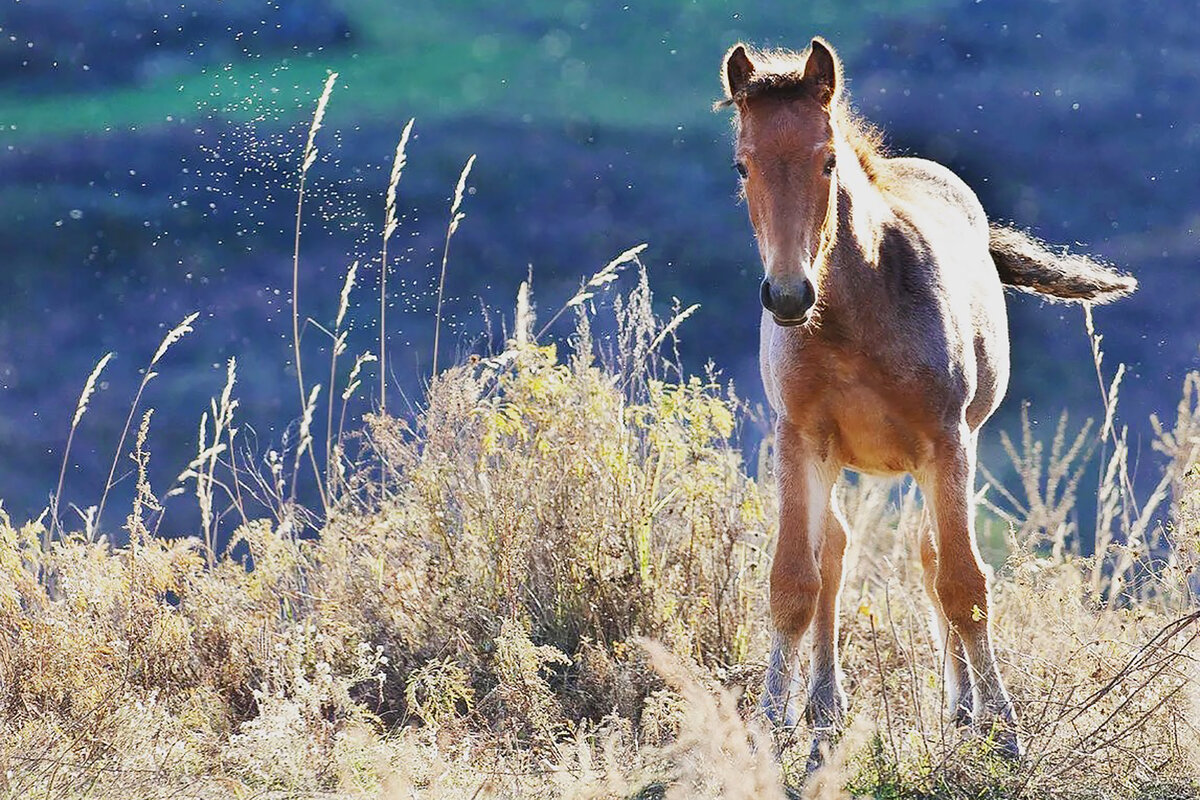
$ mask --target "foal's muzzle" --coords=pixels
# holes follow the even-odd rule
[[[773,284],[769,279],[764,279],[761,285],[760,298],[764,309],[771,313],[776,324],[787,327],[802,324],[807,321],[808,315],[815,302],[815,292],[811,283],[806,278],[794,286]]]

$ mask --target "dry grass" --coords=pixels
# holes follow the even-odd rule
[[[1100,430],[1071,434],[1065,421],[1051,442],[1005,440],[1021,483],[989,487],[984,529],[1003,532],[1004,563],[995,576],[996,636],[1002,667],[1022,717],[1029,758],[1020,765],[996,760],[983,742],[948,726],[915,543],[922,510],[912,488],[865,479],[839,486],[853,531],[842,617],[851,723],[820,772],[799,788],[808,741],[773,740],[753,711],[768,645],[766,582],[775,516],[769,474],[751,477],[736,437],[751,411],[715,378],[683,377],[665,352],[689,309],[658,320],[636,247],[597,272],[561,310],[576,313],[576,332],[566,342],[545,343],[522,285],[511,338],[502,352],[461,363],[433,377],[418,414],[372,414],[345,436],[345,400],[362,384],[366,353],[344,377],[330,364],[331,392],[300,383],[301,438],[261,476],[232,459],[237,431],[234,363],[200,428],[198,455],[181,477],[193,483],[202,525],[190,538],[162,539],[162,505],[146,476],[151,413],[144,413],[134,449],[139,489],[119,547],[89,522],[78,533],[57,535],[59,515],[19,525],[0,516],[0,794],[7,797],[757,798],[806,797],[1179,797],[1200,793],[1200,697],[1193,588],[1200,541],[1200,374],[1189,377],[1174,422],[1156,422],[1163,480],[1145,499],[1135,495],[1115,406],[1120,381],[1104,379],[1099,339],[1089,325],[1108,410]],[[589,302],[632,264],[638,279],[603,321]],[[321,509],[304,510],[294,500],[306,450],[321,494]],[[1097,498],[1098,551],[1084,556],[1077,508]],[[1100,458],[1101,478],[1096,495],[1080,479],[1088,458]],[[216,550],[221,525],[237,527],[230,548]],[[327,427],[324,449],[313,445],[321,418]]]

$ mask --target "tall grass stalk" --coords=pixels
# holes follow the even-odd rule
[[[340,297],[339,306],[332,333],[329,384],[330,389],[327,407],[325,454],[326,475],[325,480],[326,491],[332,501],[335,497],[333,477],[333,456],[335,444],[340,445],[341,437],[339,430],[336,441],[333,427],[334,405],[334,393],[337,362],[340,355],[345,351],[348,331],[343,331],[341,327],[348,310],[350,295],[354,286],[359,262],[355,261],[347,271]]]
[[[347,384],[341,394],[342,403],[337,431],[337,441],[342,442],[349,400],[362,384],[361,371],[364,365],[377,360],[376,356],[369,352],[363,352],[357,358],[347,378]]]
[[[52,533],[60,526],[59,511],[66,471],[75,433],[82,418],[86,411],[100,375],[113,356],[114,352],[109,352],[99,360],[85,382],[74,413],[63,455],[57,486],[51,501],[51,524],[43,532],[42,549],[48,551]]]
[[[321,385],[316,383],[312,388],[304,405],[300,426],[296,452],[294,457],[292,483],[290,497],[291,504],[295,503],[298,479],[300,471],[300,463],[306,451],[312,456],[312,438],[311,429]],[[318,483],[321,477],[318,475]]]
[[[130,535],[129,544],[131,551],[136,553],[139,547],[144,544],[148,532],[143,515],[147,511],[161,511],[161,505],[151,490],[148,474],[149,453],[146,448],[154,408],[148,408],[144,413],[136,435],[132,458],[135,463],[136,476],[135,491],[126,526]]]
[[[460,209],[468,177],[476,157],[473,153],[466,162],[458,180],[450,213],[450,221],[447,228],[438,286],[431,374],[431,378],[436,378],[438,370],[438,358],[440,346],[440,332],[444,294],[444,287],[450,242],[459,225],[466,215]],[[381,374],[386,372],[385,365],[380,363]]]
[[[210,569],[216,564],[218,530],[221,514],[214,513],[215,490],[220,487],[236,507],[245,523],[246,514],[240,498],[240,490],[234,489],[217,477],[220,456],[226,452],[233,452],[234,432],[233,421],[238,401],[231,396],[237,380],[236,359],[230,358],[227,364],[227,378],[219,400],[210,400],[210,411],[202,414],[199,430],[197,455],[181,475],[179,481],[190,479],[195,480],[195,491],[201,518],[201,525],[207,563]],[[208,435],[208,426],[210,419],[212,424],[211,441]]]
[[[113,459],[95,515],[98,524],[102,524],[102,519],[107,499],[114,483],[114,478],[124,445],[144,392],[150,380],[158,375],[153,369],[165,355],[169,348],[195,329],[191,326],[199,316],[199,312],[194,312],[186,317],[164,337],[146,369],[137,389],[114,453]]]
[[[1100,436],[1105,443],[1110,440],[1115,448],[1120,448],[1115,428],[1115,416],[1120,386],[1125,373],[1125,364],[1119,364],[1110,384],[1106,382],[1103,373],[1103,361],[1104,353],[1101,347],[1103,336],[1096,332],[1091,303],[1083,303],[1082,308],[1088,338],[1101,397],[1106,412]],[[1119,473],[1122,489],[1132,501],[1134,495],[1134,491],[1126,462],[1122,462]]]
[[[403,130],[395,152],[389,183],[385,199],[385,222],[382,241],[380,284],[379,343],[380,384],[379,405],[380,413],[386,413],[386,348],[387,328],[386,323],[387,301],[387,279],[389,270],[388,253],[388,243],[398,226],[396,211],[396,197],[397,189],[406,161],[406,147],[415,121],[414,117],[407,124]],[[333,396],[331,383],[330,403]]]
[[[677,312],[657,334],[651,342],[649,348],[649,352],[656,352],[658,348],[667,338],[675,335],[680,325],[696,312],[700,308],[700,304],[693,304],[688,307]]]
[[[534,336],[535,340],[541,338],[568,309],[579,307],[595,296],[596,292],[603,289],[618,279],[621,270],[628,264],[638,263],[638,257],[647,247],[646,242],[623,251],[585,281],[571,298],[559,308]]]
[[[1112,443],[1113,451],[1106,469],[1101,470],[1097,495],[1097,517],[1096,550],[1098,565],[1093,581],[1096,588],[1106,582],[1108,586],[1107,607],[1111,610],[1130,599],[1126,590],[1136,591],[1137,570],[1149,562],[1154,544],[1150,534],[1160,522],[1156,514],[1169,498],[1171,486],[1176,482],[1181,468],[1186,469],[1187,465],[1173,459],[1167,463],[1154,488],[1143,503],[1137,499],[1129,469],[1128,428],[1123,426],[1117,434],[1116,413],[1119,390],[1125,371],[1125,364],[1119,364],[1110,383],[1105,381],[1103,370],[1102,334],[1097,333],[1090,304],[1084,304],[1082,312],[1105,414],[1100,436],[1103,444]],[[1111,542],[1116,538],[1111,526],[1118,521],[1124,539],[1109,576],[1103,576],[1101,567]],[[1160,426],[1155,425],[1160,438],[1155,447],[1162,452],[1165,440]],[[1181,411],[1180,424],[1184,421],[1186,411]]]
[[[307,396],[303,375],[301,347],[299,297],[299,269],[303,208],[307,174],[316,160],[318,152],[315,142],[316,135],[322,124],[328,102],[338,76],[337,72],[331,72],[327,78],[309,129],[298,183],[293,255],[293,274],[291,302],[294,358],[300,407],[306,410]],[[328,500],[321,485],[321,477],[314,453],[310,450],[313,471],[322,505],[328,511]]]

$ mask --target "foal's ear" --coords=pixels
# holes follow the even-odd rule
[[[739,43],[730,48],[725,57],[722,77],[727,98],[732,100],[737,93],[746,86],[755,73],[755,66],[743,44]]]
[[[804,77],[805,81],[810,82],[818,89],[818,99],[826,106],[830,106],[836,97],[841,83],[841,64],[832,47],[822,37],[816,37],[811,41],[810,52],[805,66]]]

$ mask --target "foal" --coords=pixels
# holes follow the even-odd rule
[[[766,677],[763,706],[775,725],[792,725],[787,695],[801,636],[813,628],[807,718],[815,734],[808,768],[820,764],[820,744],[840,728],[846,712],[838,665],[838,606],[847,533],[832,487],[842,468],[883,475],[912,473],[921,488],[934,524],[920,535],[924,578],[944,648],[951,708],[958,723],[974,722],[992,734],[1001,753],[1020,755],[1016,715],[1001,678],[991,642],[988,586],[974,535],[974,481],[978,430],[1001,402],[1009,376],[1009,346],[1002,284],[1068,300],[1106,302],[1134,291],[1137,282],[1081,256],[1058,255],[1019,231],[992,225],[973,192],[951,171],[929,160],[885,157],[871,129],[855,118],[842,96],[842,67],[832,48],[818,37],[806,53],[752,51],[739,43],[727,53],[722,70],[727,105],[735,108],[735,160],[766,276],[761,285],[760,365],[766,393],[777,416],[775,437],[780,519],[770,585],[770,604],[777,633]]]

